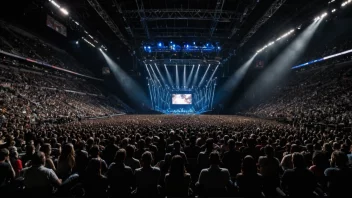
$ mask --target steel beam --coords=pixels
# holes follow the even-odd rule
[[[138,13],[140,17],[142,26],[144,29],[148,39],[150,39],[150,36],[148,26],[146,19],[146,15],[144,11],[144,7],[143,0],[135,0],[137,5],[138,11]]]
[[[193,9],[145,9],[144,11],[145,15],[144,19],[148,21],[163,20],[210,20],[214,21],[214,19],[219,22],[230,22],[233,20],[240,18],[240,14],[236,12],[230,11],[221,11],[219,14],[219,10]],[[121,12],[126,19],[140,19],[140,15],[139,15],[141,11],[137,10],[125,10]]]
[[[126,39],[124,37],[120,30],[114,22],[109,16],[106,12],[101,6],[97,0],[87,0],[91,7],[95,9],[95,10],[104,21],[109,27],[113,32],[121,41],[123,43],[130,49],[131,46],[130,45]]]
[[[127,32],[131,37],[132,39],[134,36],[134,35],[130,26],[126,18],[122,16],[123,22],[124,20],[124,25],[125,29]],[[118,13],[122,14],[122,9],[120,4],[115,1],[117,0],[113,0],[113,4],[116,8],[118,12]]]
[[[239,23],[238,25],[235,24],[233,28],[232,28],[229,36],[228,39],[231,39],[237,32],[244,23],[245,22],[245,18],[250,15],[255,8],[257,4],[257,0],[256,2],[250,4],[246,7],[244,11],[241,15],[240,19],[239,20],[238,19]]]
[[[262,25],[266,23],[271,16],[287,1],[285,0],[276,0],[270,7],[266,12],[257,22],[250,30],[245,36],[240,43],[239,47],[241,47],[255,34]]]
[[[221,16],[221,15],[223,8],[224,4],[226,0],[217,0],[215,11],[215,14],[213,19],[212,22],[210,30],[210,37],[212,37],[214,32],[216,29],[217,25],[219,21],[219,19]]]

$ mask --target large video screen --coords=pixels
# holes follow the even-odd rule
[[[191,105],[192,103],[192,94],[172,94],[172,104],[175,105]]]
[[[48,27],[49,27],[56,31],[64,36],[68,37],[67,36],[67,30],[66,26],[65,26],[53,18],[51,16],[47,15],[47,20],[46,22]]]

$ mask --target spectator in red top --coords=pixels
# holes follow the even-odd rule
[[[20,172],[23,168],[21,158],[20,160],[18,154],[17,150],[13,150],[12,152],[11,150],[10,157],[10,161],[13,168],[15,172],[16,177],[18,177],[20,173]]]

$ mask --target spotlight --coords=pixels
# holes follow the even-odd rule
[[[148,45],[148,49],[151,49],[150,45],[149,47]]]
[[[322,14],[321,17],[322,18],[326,17],[327,15],[326,11],[325,13]]]
[[[60,10],[64,15],[68,15],[69,13],[66,9],[62,8]]]
[[[193,42],[193,46],[194,45],[197,43]]]
[[[337,9],[334,9],[330,12],[334,13],[336,10]]]
[[[162,45],[162,43],[158,43],[158,46],[161,47]]]
[[[100,51],[103,51],[101,50],[103,49],[99,48]]]
[[[222,49],[220,48],[222,47],[218,46],[218,50]]]
[[[79,43],[79,41],[76,41],[77,46]]]
[[[189,45],[187,43],[186,48],[189,48]]]

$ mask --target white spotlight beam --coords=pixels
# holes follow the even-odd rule
[[[186,84],[186,65],[184,65],[183,79],[183,85],[185,88]]]
[[[207,85],[208,87],[215,74],[219,66],[219,64],[218,64],[210,77],[208,82]]]
[[[165,86],[167,85],[165,80],[158,67],[156,63],[154,65],[162,81]]]
[[[192,86],[196,85],[198,78],[200,66],[200,64],[199,64],[194,77],[193,81]]]
[[[167,75],[168,80],[171,88],[172,87],[174,86],[174,84],[172,80],[172,78],[170,74],[166,65],[165,63],[164,65],[165,71]]]
[[[176,65],[176,87],[179,87],[180,83],[179,85],[179,76],[178,69],[178,65]]]
[[[192,78],[194,71],[195,65],[193,65],[191,71],[189,75],[186,83],[186,87],[188,87]]]
[[[200,88],[203,83],[207,74],[209,69],[210,69],[211,64],[209,64],[200,82],[198,88],[199,86]]]
[[[282,53],[277,56],[274,60],[268,67],[247,90],[244,96],[249,95],[253,95],[254,93],[258,94],[263,98],[269,94],[281,80],[285,79],[289,73],[293,64],[302,56],[305,50],[312,38],[322,20],[320,20],[315,22],[310,25],[288,46],[286,48]],[[246,102],[249,100],[242,96],[242,101],[236,104],[240,105],[242,102]]]

